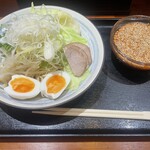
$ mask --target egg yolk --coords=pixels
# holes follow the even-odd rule
[[[47,88],[47,93],[56,93],[63,89],[65,87],[66,83],[65,79],[61,76],[59,75],[55,75],[51,77],[47,80],[46,84]]]
[[[16,78],[11,81],[10,83],[14,91],[18,92],[23,93],[29,92],[33,90],[35,86],[34,82],[29,79],[21,77],[20,78]]]

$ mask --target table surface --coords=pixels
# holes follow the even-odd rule
[[[42,149],[47,150],[51,149],[56,150],[64,150],[68,149],[77,150],[84,150],[82,149],[91,150],[100,150],[98,149],[105,150],[144,150],[149,150],[150,148],[150,137],[102,137],[89,137],[91,138],[85,137],[72,137],[74,138],[64,137],[54,138],[50,137],[52,138],[0,138],[0,150],[9,150],[7,149],[16,150],[37,150]],[[107,16],[107,18],[119,18],[116,16]],[[96,17],[101,18],[106,18],[106,16],[97,16]],[[93,16],[91,16],[87,18],[96,18]],[[124,17],[123,16],[119,16],[120,17]]]
[[[90,150],[149,150],[150,148],[150,141],[149,143],[150,138],[149,137],[145,138],[141,137],[107,137],[101,138],[97,137],[91,138],[71,138],[67,137],[69,138],[36,138],[38,139],[33,138],[23,139],[25,138],[20,139],[14,138],[15,139],[6,138],[0,139],[0,150],[10,150],[8,149],[15,150],[52,150],[85,150],[83,149]]]

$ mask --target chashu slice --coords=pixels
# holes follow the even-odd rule
[[[86,45],[78,42],[75,42],[71,44],[75,46],[76,46],[83,50],[86,54],[88,58],[88,60],[89,66],[92,62],[92,60],[90,48]]]
[[[65,46],[64,49],[64,53],[66,57],[72,71],[75,76],[80,77],[85,71],[89,63],[88,62],[88,58],[85,52],[80,48],[76,46],[69,44]]]

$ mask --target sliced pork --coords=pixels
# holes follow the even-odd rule
[[[87,54],[89,65],[92,63],[92,60],[90,48],[86,45],[78,42],[75,42],[71,44],[78,47],[81,49]]]
[[[86,70],[91,62],[91,60],[89,58],[91,58],[91,56],[89,57],[88,54],[89,56],[89,52],[84,52],[87,50],[82,50],[86,48],[85,47],[77,43],[72,43],[67,45],[64,48],[64,53],[66,57],[72,71],[75,76],[80,77]]]

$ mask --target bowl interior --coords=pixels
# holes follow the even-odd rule
[[[57,106],[63,104],[72,100],[79,96],[89,88],[95,80],[99,73],[102,67],[104,56],[104,49],[102,40],[101,36],[98,31],[92,23],[86,18],[80,14],[72,10],[65,8],[54,6],[46,6],[47,9],[53,8],[62,10],[67,12],[70,14],[79,22],[81,30],[81,35],[87,39],[88,41],[89,46],[91,50],[92,58],[92,63],[90,67],[90,74],[81,84],[76,90],[65,92],[56,100],[50,100],[46,98],[41,98],[43,97],[39,96],[30,100],[17,100],[10,97],[5,93],[2,91],[1,90],[0,101],[8,105],[19,108],[28,109],[39,109]],[[21,10],[20,10],[13,13],[13,14],[18,15],[27,14],[25,13],[30,13],[30,8],[26,8]],[[0,24],[7,22],[11,18],[12,14],[10,14],[2,19],[1,21],[0,19]],[[40,6],[35,7],[38,8],[40,8]]]
[[[134,15],[130,16],[123,18],[116,22],[111,31],[110,42],[112,49],[119,59],[121,59],[124,63],[128,63],[128,66],[130,61],[133,64],[138,64],[135,66],[139,67],[138,66],[140,67],[141,66],[150,66],[150,63],[147,63],[135,60],[130,57],[125,53],[119,49],[117,47],[114,42],[114,34],[123,26],[129,23],[137,22],[146,23],[150,23],[150,18],[149,16],[138,15]],[[134,68],[134,65],[133,66]]]

